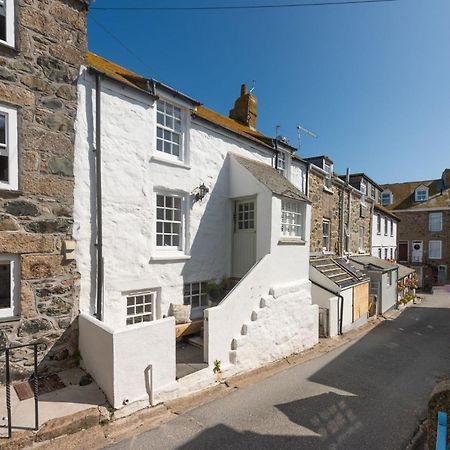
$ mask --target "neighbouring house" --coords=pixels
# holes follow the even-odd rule
[[[76,318],[78,314],[78,274],[74,260],[72,233],[74,176],[73,172],[74,130],[77,102],[75,83],[86,55],[86,27],[87,1],[80,0],[17,1],[1,0],[0,5],[0,301],[0,346],[40,342],[38,358],[40,374],[69,367],[77,362],[78,335]],[[33,355],[26,347],[12,351],[11,366],[13,378],[27,377],[33,365]]]
[[[397,260],[397,232],[399,219],[395,214],[379,204],[375,203],[372,216],[372,237],[371,252],[372,256],[377,257],[381,259],[393,261]]]
[[[379,314],[381,315],[397,306],[398,296],[398,290],[397,286],[398,278],[398,265],[392,262],[373,256],[351,256],[350,258],[353,264],[370,278],[370,289],[369,293],[373,300],[373,309],[369,308],[370,315]]]
[[[320,313],[319,324],[321,335],[333,337],[367,322],[369,311],[369,277],[344,258],[325,256],[311,257],[310,264],[310,278],[312,285],[312,301],[319,306]]]
[[[333,336],[360,324],[367,320],[369,304],[369,293],[367,277],[348,275],[359,272],[346,257],[355,254],[370,254],[371,242],[371,218],[375,199],[366,196],[365,192],[350,183],[354,181],[350,176],[344,180],[334,174],[333,161],[326,156],[303,158],[308,165],[307,192],[312,204],[310,279],[313,283],[312,290],[313,303],[319,305],[321,334]],[[339,327],[336,317],[336,301],[339,305]],[[340,279],[345,279],[344,285],[340,284]],[[344,303],[343,307],[339,302],[340,297]]]
[[[80,350],[84,365],[104,391],[112,405],[117,408],[136,402],[144,406],[203,387],[214,381],[213,369],[226,374],[247,370],[313,346],[318,340],[318,307],[311,302],[311,284],[308,278],[311,205],[305,193],[307,165],[299,161],[292,165],[294,149],[280,139],[271,139],[256,130],[257,98],[243,86],[229,117],[218,114],[193,99],[158,81],[146,79],[94,54],[88,54],[87,65],[81,70],[78,82],[78,111],[76,128],[74,229],[77,264],[81,275],[80,298]],[[191,361],[204,369],[186,375],[180,368]],[[195,341],[197,352],[191,346],[189,356],[184,350]]]
[[[398,261],[414,268],[417,273],[419,287],[426,287],[436,284],[444,284],[450,281],[449,269],[450,261],[450,169],[445,169],[439,179],[389,184],[383,185],[382,200],[382,205],[401,219],[398,225]]]

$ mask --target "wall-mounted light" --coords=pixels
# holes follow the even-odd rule
[[[194,189],[193,193],[195,202],[203,200],[203,199],[209,192],[209,188],[204,185],[206,184],[202,183],[198,187]]]

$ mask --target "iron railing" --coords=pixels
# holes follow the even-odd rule
[[[32,344],[27,344],[17,345],[0,348],[0,353],[5,352],[5,378],[6,400],[8,427],[8,438],[12,438],[12,421],[11,398],[11,383],[10,360],[10,355],[11,351],[19,348],[32,347],[34,355],[33,388],[34,387],[33,393],[34,397],[35,421],[34,431],[39,429],[39,404],[38,399],[39,395],[38,376],[38,360],[37,356],[38,348],[38,343],[34,343]]]

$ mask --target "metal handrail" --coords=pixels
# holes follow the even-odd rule
[[[38,431],[39,427],[39,410],[38,399],[39,395],[38,376],[37,377],[38,369],[38,361],[37,357],[38,343],[34,343],[32,344],[22,344],[0,348],[0,353],[5,351],[6,365],[5,363],[6,391],[6,400],[8,423],[8,438],[12,437],[11,391],[10,355],[10,351],[20,348],[29,347],[33,347],[34,357],[34,369],[33,373],[34,389],[35,421],[35,431]]]

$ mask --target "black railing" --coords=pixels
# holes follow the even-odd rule
[[[35,422],[35,428],[36,432],[39,428],[39,408],[38,399],[39,395],[38,374],[38,360],[37,356],[38,348],[38,343],[34,343],[32,344],[27,344],[17,345],[1,348],[0,349],[0,353],[5,352],[5,363],[6,401],[8,425],[8,438],[12,438],[12,423],[11,400],[11,383],[10,360],[10,355],[11,351],[19,348],[32,347],[34,354],[34,370],[33,374],[34,390],[33,392],[34,396]]]

